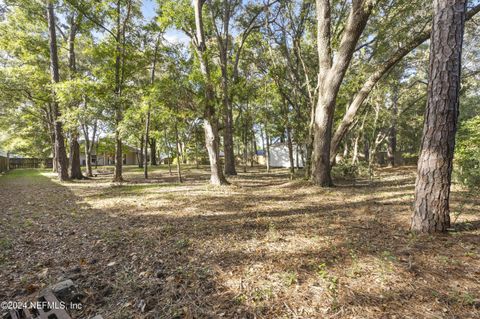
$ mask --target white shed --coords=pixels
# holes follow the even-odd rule
[[[270,146],[270,154],[269,163],[271,167],[282,167],[289,168],[290,166],[289,154],[288,147],[287,143],[276,143],[271,145]],[[297,144],[293,144],[293,158],[295,167],[304,167],[304,156],[301,151],[302,146],[305,154],[305,147]]]

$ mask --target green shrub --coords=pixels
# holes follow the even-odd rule
[[[458,130],[456,147],[454,161],[454,178],[456,181],[469,188],[480,188],[480,116],[476,116],[463,122]]]

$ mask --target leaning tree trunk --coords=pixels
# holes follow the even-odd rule
[[[362,105],[374,88],[377,83],[382,79],[385,74],[408,54],[424,42],[429,39],[431,33],[431,29],[425,29],[424,31],[419,33],[402,47],[397,49],[387,60],[380,64],[374,65],[374,71],[364,83],[361,89],[357,93],[348,107],[347,111],[338,126],[332,139],[331,152],[331,162],[333,162],[339,146],[345,135],[351,128],[357,113]],[[475,16],[480,10],[480,5],[477,5],[467,12],[465,20],[468,20]]]
[[[450,226],[449,201],[452,167],[459,110],[459,96],[462,48],[465,18],[466,0],[434,0],[434,11],[433,24],[431,36],[428,93],[428,100],[425,115],[423,135],[421,145],[421,151],[418,163],[414,209],[411,227],[412,231],[425,232],[435,232],[446,231]]]
[[[68,163],[65,146],[62,123],[60,120],[60,115],[59,105],[55,95],[55,91],[53,88],[52,116],[54,123],[55,149],[55,154],[57,165],[58,178],[62,181],[68,180]],[[51,79],[53,84],[59,83],[60,80],[58,55],[57,51],[56,28],[54,10],[52,1],[48,1],[47,6],[49,37]]]

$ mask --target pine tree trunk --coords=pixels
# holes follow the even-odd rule
[[[452,167],[459,110],[459,96],[461,65],[461,61],[466,5],[466,0],[434,0],[434,13],[430,47],[429,81],[428,88],[428,100],[425,115],[423,135],[421,145],[421,151],[418,163],[414,208],[411,227],[412,231],[425,232],[437,232],[446,231],[450,226],[449,201]]]
[[[229,98],[228,81],[228,76],[226,68],[226,64],[222,69],[222,87],[223,91],[224,121],[224,158],[225,162],[224,167],[224,171],[226,176],[230,176],[237,175],[235,164],[235,160],[233,140],[233,116]]]
[[[119,126],[123,116],[122,112],[121,97],[122,86],[121,79],[122,58],[121,37],[121,4],[119,0],[117,0],[116,9],[116,37],[115,66],[115,92],[114,90],[115,98],[115,157],[114,182],[122,182],[123,180],[122,172],[123,166],[123,158],[122,141],[120,135],[120,130]]]
[[[72,179],[83,179],[84,177],[81,170],[80,155],[80,146],[78,142],[78,132],[74,131],[70,140],[70,163],[69,167],[70,171],[69,177]]]
[[[119,130],[117,129],[116,128],[115,135],[115,163],[114,178],[114,182],[122,182],[123,180],[122,172],[123,164],[122,142],[120,138]],[[119,122],[120,121],[117,121],[117,127]]]
[[[156,140],[153,138],[151,138],[150,141],[150,153],[151,165],[157,165],[156,147]]]
[[[59,179],[62,181],[68,180],[68,163],[65,146],[62,123],[59,119],[60,113],[59,106],[55,95],[55,91],[53,90],[52,115],[54,123],[55,149],[56,162],[58,166],[57,169]],[[49,33],[50,61],[52,83],[56,84],[60,82],[58,55],[57,50],[55,17],[53,5],[53,1],[49,0],[47,3],[48,23]]]
[[[393,87],[393,102],[391,110],[391,125],[388,132],[387,156],[388,164],[391,168],[395,166],[395,156],[397,145],[397,132],[396,125],[397,127],[398,105],[398,86]]]
[[[80,146],[78,140],[78,128],[76,127],[71,131],[70,142],[70,161],[69,170],[70,168],[69,177],[72,179],[83,179],[84,177],[81,170],[80,155],[81,157]],[[75,15],[70,16],[70,29],[68,42],[69,46],[69,61],[70,79],[74,79],[77,71],[76,68],[75,42],[78,26],[75,20]]]

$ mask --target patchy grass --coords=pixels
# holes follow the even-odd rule
[[[452,199],[452,218],[456,231],[445,235],[419,236],[408,231],[413,196],[414,168],[380,169],[374,180],[337,180],[337,188],[321,189],[299,179],[290,181],[287,170],[277,170],[267,173],[261,168],[255,168],[230,179],[232,186],[214,187],[207,185],[208,171],[188,166],[183,170],[186,183],[178,184],[175,175],[170,175],[166,166],[150,171],[151,180],[145,181],[139,168],[126,167],[124,184],[113,184],[107,174],[89,180],[61,183],[55,181],[54,174],[44,170],[15,170],[0,178],[1,217],[0,232],[0,300],[21,300],[29,294],[63,278],[72,278],[83,290],[85,309],[72,314],[78,319],[98,313],[107,318],[454,318],[480,318],[480,201],[478,195],[454,188]]]

